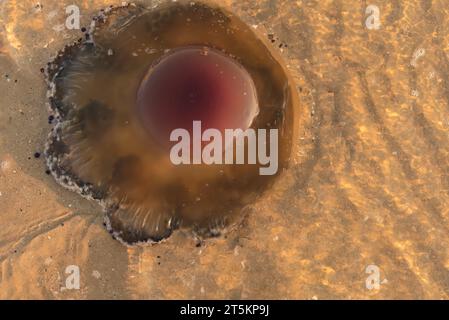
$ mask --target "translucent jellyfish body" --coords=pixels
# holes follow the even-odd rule
[[[263,41],[242,21],[223,9],[199,3],[175,3],[149,10],[143,7],[129,6],[111,9],[96,17],[89,33],[84,40],[65,48],[49,66],[47,72],[50,91],[50,104],[56,120],[45,151],[48,168],[60,183],[86,197],[100,201],[106,212],[106,224],[115,237],[128,244],[162,240],[179,228],[190,229],[198,237],[216,236],[240,221],[245,208],[267,192],[276,179],[288,165],[291,152],[294,119],[291,88],[284,70]],[[227,129],[278,129],[278,169],[274,175],[260,175],[260,164],[209,164],[175,165],[170,158],[170,132],[177,128],[183,128],[191,133],[193,121],[201,121],[203,129],[214,128],[221,132]]]

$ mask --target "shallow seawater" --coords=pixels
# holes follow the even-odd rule
[[[270,49],[281,56],[300,101],[299,117],[293,126],[300,133],[292,142],[293,151],[289,165],[258,200],[245,207],[245,217],[241,223],[219,237],[198,242],[182,227],[160,244],[149,246],[124,246],[105,232],[101,210],[96,204],[62,188],[47,173],[43,157],[34,158],[34,152],[42,152],[50,129],[45,101],[46,85],[40,70],[66,44],[85,35],[79,30],[58,29],[66,20],[65,7],[76,2],[82,11],[81,26],[87,27],[99,8],[122,4],[120,0],[71,1],[41,0],[42,8],[35,9],[36,2],[28,0],[5,0],[0,3],[0,17],[5,27],[0,29],[0,68],[3,72],[0,83],[0,202],[2,212],[0,216],[0,297],[25,299],[319,299],[449,299],[449,243],[448,220],[449,195],[448,84],[449,12],[446,1],[395,1],[377,0],[381,23],[379,30],[369,30],[365,26],[367,2],[336,0],[313,1],[269,0],[223,0],[221,4],[267,40]],[[80,266],[81,290],[65,290],[66,266]],[[377,266],[380,289],[368,289],[365,283]],[[83,188],[86,196],[104,199],[105,193],[86,184]],[[170,1],[137,1],[151,10],[157,4]],[[80,180],[72,187],[79,190]]]

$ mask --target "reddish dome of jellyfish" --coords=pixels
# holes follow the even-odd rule
[[[220,52],[207,48],[189,47],[177,50],[165,56],[153,67],[147,73],[141,83],[137,96],[138,113],[144,125],[154,139],[162,145],[167,146],[170,142],[170,133],[175,129],[182,128],[188,130],[191,134],[193,121],[201,121],[202,131],[212,127],[223,132],[226,129],[247,129],[251,124],[258,111],[257,97],[255,87],[252,79],[246,70],[233,59]]]

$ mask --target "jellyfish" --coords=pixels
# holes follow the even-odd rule
[[[61,185],[101,204],[105,212],[105,225],[114,237],[126,244],[158,242],[169,237],[177,229],[187,230],[198,239],[218,236],[239,225],[245,214],[245,209],[266,193],[289,164],[294,136],[294,113],[293,92],[284,68],[269,46],[248,26],[233,14],[219,7],[199,2],[174,2],[149,9],[135,4],[104,9],[93,20],[83,39],[65,47],[47,67],[46,74],[49,90],[49,105],[54,119],[45,152],[48,169]],[[169,156],[173,143],[170,139],[171,133],[178,128],[191,133],[193,121],[201,121],[204,130],[211,129],[222,132],[228,129],[278,130],[278,147],[279,169],[274,175],[261,175],[258,166],[253,163],[174,165]]]

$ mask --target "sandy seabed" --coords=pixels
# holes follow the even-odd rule
[[[302,0],[220,1],[224,5],[257,30],[279,51],[296,86],[300,101],[299,137],[292,165],[266,196],[252,206],[242,226],[220,238],[206,240],[199,246],[189,234],[180,230],[161,244],[127,247],[112,238],[103,226],[103,214],[98,206],[61,187],[47,174],[43,157],[35,157],[35,152],[42,152],[49,132],[46,86],[41,70],[65,45],[82,37],[81,31],[65,29],[65,3],[57,1],[2,0],[0,8],[0,299],[132,299],[377,299],[396,298],[449,299],[449,7],[445,0],[422,1],[376,0],[371,1],[335,0],[318,1]],[[123,1],[70,1],[81,7],[81,25],[86,26],[100,9]],[[374,3],[380,8],[381,25],[379,30],[367,30],[365,8]],[[80,271],[80,289],[66,289],[66,267],[76,265]],[[380,288],[372,290],[366,288],[367,268],[374,264],[380,272]],[[136,1],[154,7],[159,1]]]

